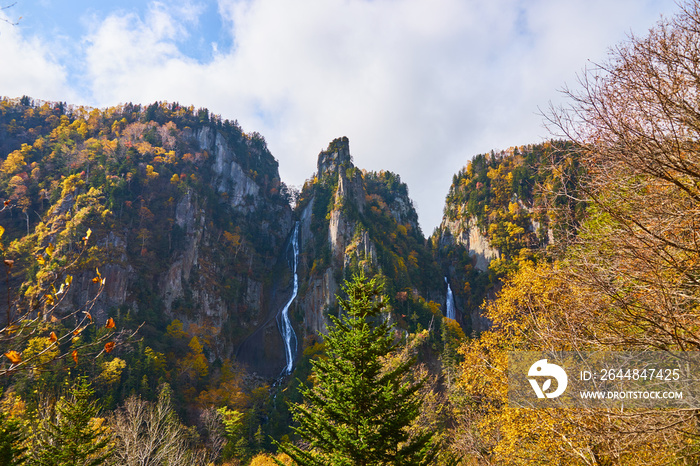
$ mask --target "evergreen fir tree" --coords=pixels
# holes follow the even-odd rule
[[[94,392],[88,381],[83,378],[78,380],[71,390],[68,398],[62,398],[57,402],[55,420],[46,422],[39,437],[36,453],[35,464],[42,466],[96,466],[104,463],[110,455],[109,445],[110,441],[106,428],[96,425],[94,421],[99,412],[99,405],[92,399]]]
[[[25,455],[26,447],[21,445],[23,437],[19,420],[9,418],[4,412],[0,411],[0,465],[9,466],[17,466],[25,464]]]
[[[429,465],[438,453],[431,432],[421,432],[417,435],[409,435],[408,428],[418,416],[422,403],[418,392],[425,381],[413,382],[409,379],[414,360],[405,360],[398,364],[389,366],[385,361],[396,352],[400,344],[392,326],[382,317],[386,307],[381,285],[374,279],[368,281],[363,275],[356,276],[343,287],[348,299],[338,298],[340,306],[347,312],[341,319],[330,317],[333,323],[325,339],[327,352],[325,357],[313,362],[314,387],[303,390],[305,404],[293,405],[292,412],[299,425],[295,430],[309,449],[302,449],[290,443],[278,446],[299,465]]]

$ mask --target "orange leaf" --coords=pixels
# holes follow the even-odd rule
[[[59,319],[52,315],[51,318],[51,322],[55,322],[54,323],[59,321]]]
[[[104,348],[105,352],[109,353],[114,349],[115,345],[115,343],[113,342],[106,342]]]
[[[80,327],[76,329],[73,332],[74,335],[77,335],[81,333],[85,328],[86,327]]]
[[[86,316],[89,320],[91,323],[93,319],[92,318],[91,314],[88,312],[86,312]]]
[[[113,318],[110,317],[107,321],[105,327],[106,328],[110,329],[115,327],[115,323],[113,319]]]
[[[73,350],[71,354],[72,358],[77,366],[78,363],[78,354],[77,350]]]
[[[95,283],[99,283],[101,281],[99,277],[95,277],[91,280]]]
[[[19,364],[22,360],[21,355],[15,351],[11,350],[4,354],[9,359],[12,364]]]
[[[55,332],[51,332],[50,336],[49,337],[49,341],[52,343],[57,341],[57,334],[56,336]]]

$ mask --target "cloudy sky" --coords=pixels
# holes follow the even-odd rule
[[[348,136],[356,166],[370,170],[386,169],[398,173],[408,185],[426,236],[439,224],[451,177],[475,154],[541,141],[549,137],[538,111],[562,101],[561,88],[576,85],[576,75],[592,62],[604,61],[608,49],[632,34],[643,35],[663,16],[670,17],[679,9],[673,0],[185,0],[177,2],[123,0],[14,0],[0,0],[0,34],[0,95],[63,101],[102,108],[131,101],[144,104],[162,100],[207,108],[227,119],[237,119],[245,130],[263,133],[274,156],[279,160],[282,179],[289,185],[300,185],[315,172],[317,154],[335,137]]]

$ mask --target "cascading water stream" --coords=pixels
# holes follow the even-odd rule
[[[446,311],[446,317],[454,320],[456,317],[455,309],[454,298],[450,285],[446,276],[445,278],[445,282],[447,285]]]
[[[291,374],[294,363],[294,359],[297,349],[297,339],[289,318],[289,308],[296,297],[298,292],[298,281],[297,266],[299,250],[298,236],[299,222],[296,222],[294,230],[292,234],[291,243],[293,255],[292,265],[293,279],[293,291],[291,297],[282,310],[278,315],[278,324],[280,332],[284,341],[285,349],[286,364],[281,374],[281,377]]]

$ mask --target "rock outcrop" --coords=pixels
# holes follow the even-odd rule
[[[307,332],[313,334],[325,334],[328,313],[337,311],[336,295],[341,280],[362,269],[371,275],[378,273],[383,274],[385,266],[392,278],[399,276],[408,283],[396,284],[398,289],[409,287],[410,274],[407,267],[413,267],[413,277],[419,274],[418,261],[428,255],[411,248],[424,248],[424,241],[418,225],[417,216],[405,184],[401,183],[399,176],[388,172],[363,172],[353,165],[347,138],[338,138],[330,143],[328,149],[319,153],[316,172],[311,183],[307,183],[301,196],[302,201],[298,208],[302,234],[302,253],[305,257],[307,284],[301,288],[300,298],[304,311],[304,322]]]
[[[476,218],[470,217],[467,223],[460,219],[453,220],[443,219],[440,229],[443,233],[440,239],[441,245],[452,244],[463,245],[473,259],[475,268],[483,272],[487,271],[491,261],[500,257],[499,251],[491,246],[489,240],[480,230],[477,224]]]
[[[244,171],[231,147],[227,144],[222,134],[209,127],[204,127],[198,133],[197,138],[200,148],[209,152],[214,158],[212,169],[217,176],[214,182],[219,193],[225,193],[232,207],[253,212],[260,201],[260,186]]]
[[[328,310],[335,306],[335,302],[338,291],[338,286],[334,277],[333,268],[327,268],[320,276],[316,276],[309,279],[307,289],[301,301],[301,305],[304,310],[304,323],[308,332],[317,335],[321,335],[325,333],[328,322],[327,316]]]

